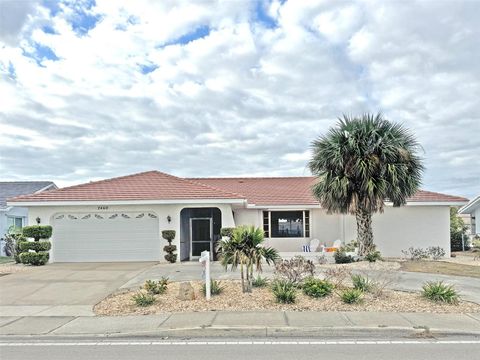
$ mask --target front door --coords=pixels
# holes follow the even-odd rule
[[[206,250],[212,252],[212,218],[191,218],[190,221],[191,246],[190,251],[190,258],[196,258],[200,257],[201,252]]]

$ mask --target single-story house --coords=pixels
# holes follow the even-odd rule
[[[142,173],[79,185],[10,199],[7,204],[29,208],[30,223],[39,217],[42,224],[49,224],[53,226],[51,261],[61,262],[142,261],[163,261],[163,246],[168,243],[161,237],[161,230],[175,230],[177,235],[173,242],[177,247],[180,261],[197,259],[203,250],[214,250],[214,243],[219,240],[221,228],[242,225],[253,225],[264,229],[267,245],[277,248],[281,252],[297,252],[312,239],[319,239],[322,244],[331,245],[337,238],[346,243],[356,238],[356,225],[354,216],[327,213],[313,196],[310,189],[316,178],[310,177],[241,178],[181,178],[156,171]],[[384,256],[400,256],[402,248],[440,246],[450,253],[449,228],[449,206],[462,206],[469,201],[465,198],[420,190],[404,207],[394,208],[388,203],[384,213],[375,215],[373,219],[375,242]]]
[[[459,210],[459,214],[469,215],[470,217],[470,232],[472,236],[476,235],[480,236],[480,226],[477,226],[476,223],[480,217],[480,195],[461,208]]]
[[[7,206],[7,199],[10,198],[22,195],[37,193],[48,190],[57,188],[53,182],[49,181],[13,181],[11,182],[0,182],[0,255],[4,255],[3,239],[5,235],[12,226],[18,228],[28,225],[28,209],[25,207],[17,207]]]

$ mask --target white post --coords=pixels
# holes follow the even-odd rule
[[[205,278],[206,296],[206,300],[209,301],[210,300],[211,292],[210,268],[210,255],[209,251],[203,251],[199,260],[199,262],[200,262],[204,263],[205,269]]]

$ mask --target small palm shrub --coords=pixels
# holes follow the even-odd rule
[[[253,287],[261,288],[262,287],[266,287],[268,284],[268,279],[265,277],[261,277],[259,274],[257,277],[253,279],[252,284]]]
[[[294,303],[296,299],[296,287],[294,283],[288,280],[278,279],[273,282],[273,283],[271,288],[274,296],[277,302],[287,304]]]
[[[371,263],[378,261],[381,261],[382,259],[380,251],[376,250],[370,252],[365,256],[365,260],[366,260]]]
[[[218,295],[223,292],[224,288],[219,281],[218,281],[211,279],[210,284],[210,294],[213,295]],[[206,284],[203,284],[202,291],[203,289],[203,293],[206,297]]]
[[[132,300],[134,301],[136,305],[142,307],[146,307],[152,305],[155,301],[155,297],[151,294],[150,293],[138,292],[132,296]]]
[[[304,280],[303,287],[303,292],[307,295],[311,297],[318,298],[324,297],[331,294],[334,288],[333,284],[326,280],[321,280],[313,277],[309,277]]]
[[[359,291],[365,292],[369,292],[373,289],[374,285],[372,281],[366,276],[359,275],[354,273],[351,277],[354,289],[361,290]]]
[[[334,255],[335,263],[340,264],[350,263],[354,262],[354,258],[351,256],[346,254],[346,252],[342,250],[337,250]]]
[[[448,285],[443,283],[443,281],[439,281],[437,282],[428,282],[423,285],[422,290],[422,296],[426,298],[435,302],[441,302],[451,304],[457,304],[459,300],[459,296],[457,292],[452,285]]]
[[[168,278],[164,277],[162,277],[159,281],[149,280],[146,281],[144,285],[144,289],[150,294],[152,295],[163,294],[167,289],[168,282]]]
[[[359,303],[362,301],[363,291],[362,291],[358,289],[348,289],[343,291],[340,295],[341,298],[344,303],[350,304],[354,304]]]

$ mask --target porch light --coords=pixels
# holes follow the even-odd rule
[[[168,223],[171,223],[171,219],[172,220],[170,215],[168,215],[167,218]]]
[[[39,224],[41,223],[41,221],[40,217],[37,217],[36,219],[36,223]]]

